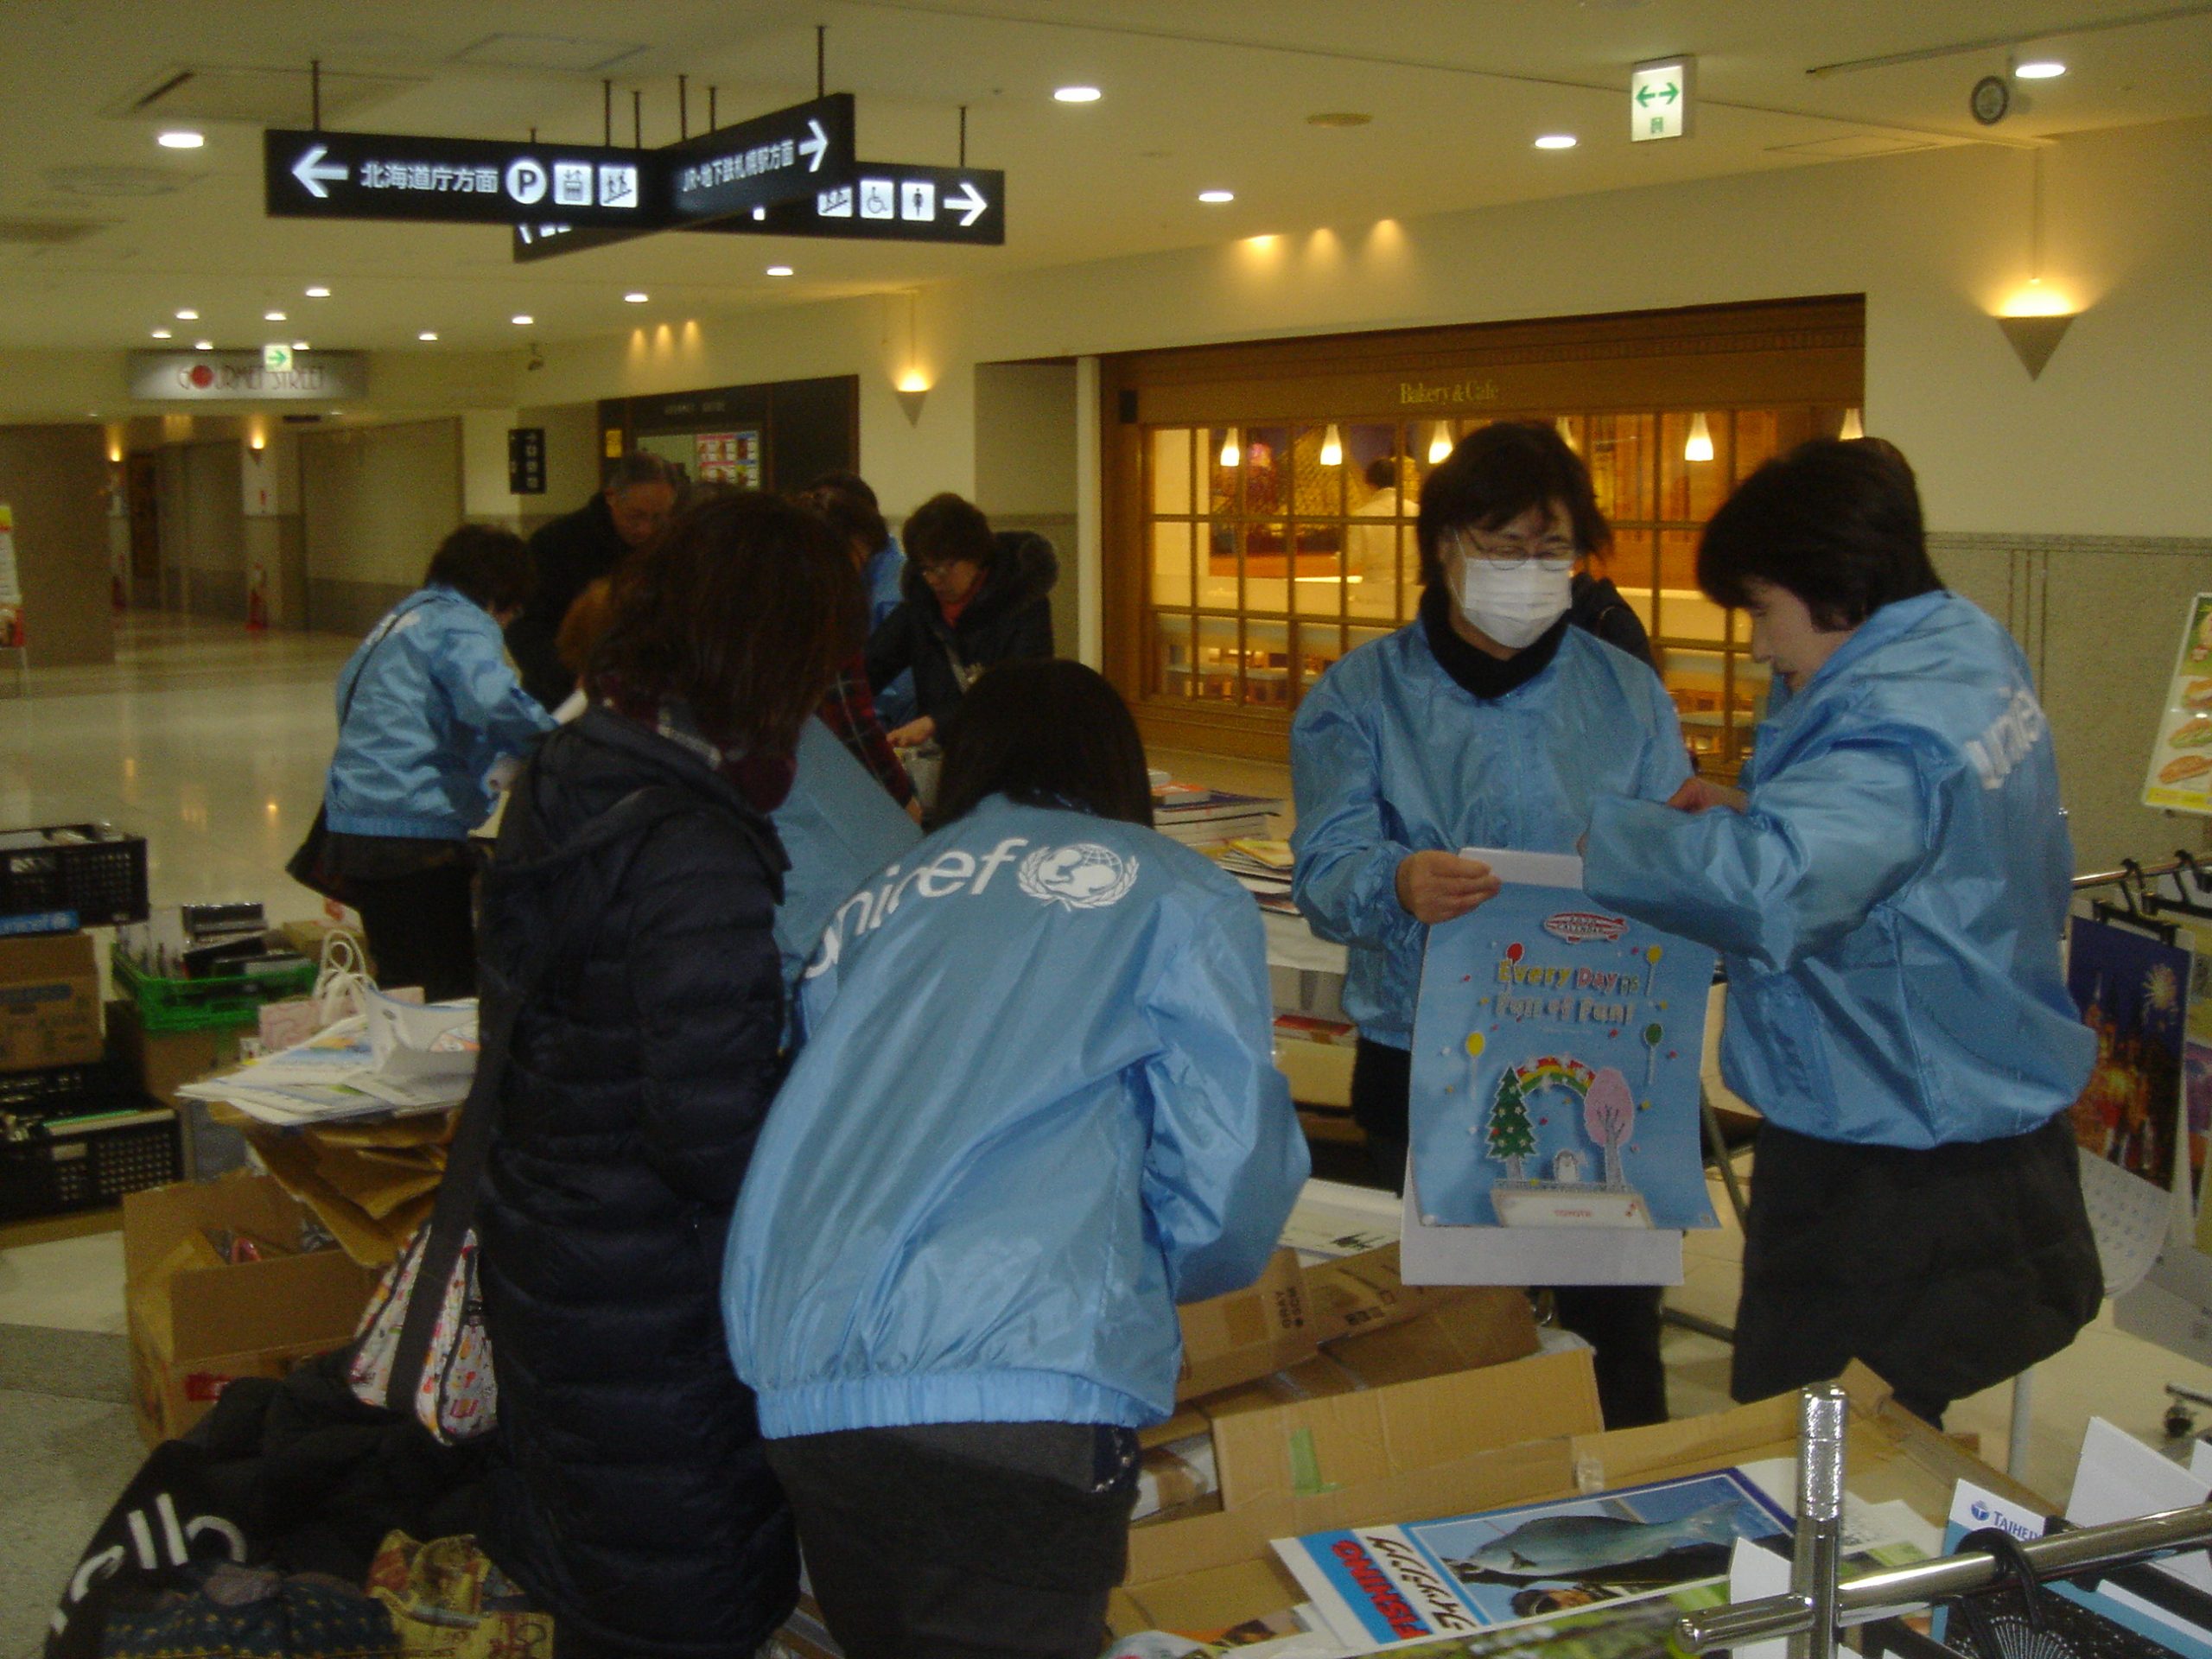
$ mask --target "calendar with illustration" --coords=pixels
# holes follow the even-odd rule
[[[1433,1224],[1511,1227],[1677,1229],[1715,1225],[1702,1173],[1699,1091],[1707,1001],[1716,957],[1712,950],[1597,905],[1582,892],[1580,859],[1469,849],[1463,855],[1492,865],[1506,882],[1499,894],[1466,916],[1430,929],[1414,1033],[1410,1150],[1421,1213]]]

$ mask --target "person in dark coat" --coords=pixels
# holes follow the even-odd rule
[[[866,664],[870,686],[879,690],[911,669],[918,714],[914,719],[888,734],[894,747],[914,747],[930,740],[982,671],[1000,662],[1055,654],[1049,595],[1058,571],[1052,543],[1032,532],[993,532],[980,509],[957,495],[943,493],[925,503],[906,521],[902,537],[907,561],[901,580],[905,600],[876,629],[867,645]]]
[[[1645,625],[1608,576],[1592,573],[1587,560],[1571,576],[1571,623],[1656,670],[1657,666]]]
[[[518,667],[524,688],[550,712],[562,705],[575,688],[575,677],[560,661],[556,642],[569,608],[590,583],[610,574],[627,554],[649,543],[664,529],[677,502],[677,481],[671,467],[658,456],[634,450],[610,465],[604,487],[578,510],[542,526],[529,539],[537,581],[529,601],[506,630],[507,646]]]
[[[760,1447],[753,1399],[731,1370],[717,1301],[727,1222],[782,1070],[783,988],[772,925],[787,861],[768,815],[791,785],[798,734],[854,643],[861,602],[857,573],[827,525],[790,503],[745,493],[694,508],[616,579],[611,624],[588,670],[592,706],[546,742],[517,786],[486,880],[482,932],[486,982],[522,995],[478,1222],[486,1325],[494,1351],[503,1455],[492,1477],[481,1537],[487,1554],[557,1619],[559,1659],[611,1654],[724,1659],[753,1652],[794,1605],[798,1567],[791,1518]]]

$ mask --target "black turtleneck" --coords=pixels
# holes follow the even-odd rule
[[[1496,658],[1463,639],[1452,626],[1452,604],[1448,592],[1439,584],[1427,588],[1418,607],[1427,641],[1440,665],[1453,681],[1480,700],[1497,700],[1539,675],[1552,661],[1571,620],[1564,614],[1535,641],[1507,658]]]

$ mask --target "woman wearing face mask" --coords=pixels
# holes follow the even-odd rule
[[[1351,1099],[1382,1179],[1402,1181],[1408,1141],[1411,1031],[1427,928],[1467,913],[1499,890],[1490,868],[1458,854],[1467,845],[1572,854],[1602,795],[1667,801],[1690,772],[1675,710],[1650,668],[1569,623],[1572,571],[1577,556],[1602,550],[1610,537],[1584,467],[1549,424],[1498,423],[1467,437],[1430,476],[1421,493],[1417,532],[1425,590],[1416,621],[1343,658],[1302,702],[1292,734],[1296,810],[1294,899],[1318,934],[1351,947],[1344,1005],[1359,1028]],[[1600,1393],[1610,1427],[1659,1421],[1665,1416],[1655,1290],[1563,1290],[1560,1318],[1595,1344]]]

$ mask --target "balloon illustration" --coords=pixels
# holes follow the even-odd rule
[[[1645,955],[1649,962],[1656,964],[1661,960],[1663,955],[1663,947],[1655,944],[1648,948]]]
[[[1523,946],[1518,942],[1509,944],[1504,953],[1510,962],[1519,963],[1524,955]]]
[[[1644,1094],[1648,1099],[1653,1091],[1656,1080],[1656,1067],[1659,1046],[1664,1039],[1664,1029],[1660,1024],[1654,1022],[1645,1027],[1643,1036],[1647,1046],[1647,1071]]]
[[[1483,1033],[1477,1032],[1469,1034],[1465,1041],[1466,1051],[1471,1057],[1478,1057],[1483,1052],[1487,1042]]]

